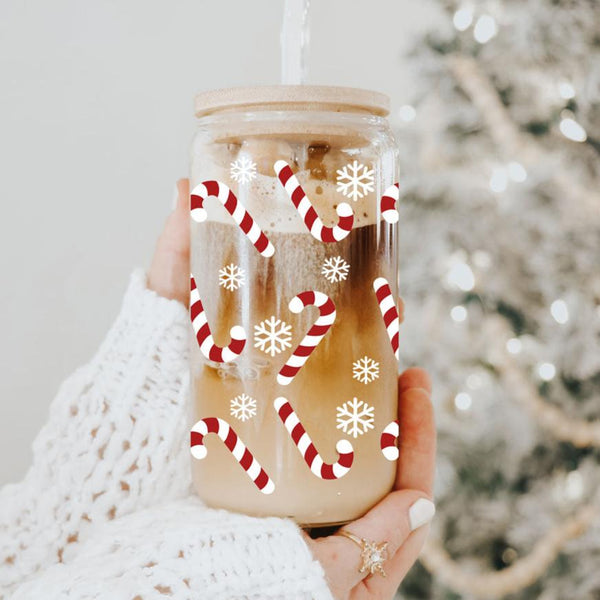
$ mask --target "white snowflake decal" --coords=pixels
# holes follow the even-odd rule
[[[368,357],[366,356],[358,360],[353,363],[353,378],[366,385],[379,377],[379,363]]]
[[[373,169],[369,169],[355,160],[343,168],[337,170],[337,191],[342,193],[346,197],[350,198],[355,201],[374,191],[374,184]]]
[[[370,429],[374,429],[374,407],[369,406],[366,402],[360,401],[355,397],[352,401],[345,402],[342,406],[337,407],[337,429],[342,429],[343,432],[356,438],[365,433]]]
[[[233,180],[242,184],[252,181],[256,176],[256,165],[253,161],[246,157],[241,157],[234,162],[230,163],[231,166],[230,173]]]
[[[350,265],[343,259],[339,255],[325,260],[322,267],[321,273],[326,279],[332,283],[334,283],[345,280],[347,278]]]
[[[272,357],[282,352],[287,348],[291,347],[291,326],[273,316],[254,326],[255,331],[254,338],[255,344],[253,345]]]
[[[232,263],[219,270],[219,285],[231,291],[236,290],[245,284],[245,271]]]
[[[245,421],[250,419],[256,415],[256,400],[244,393],[240,394],[242,395],[237,396],[230,401],[230,414],[239,420]]]

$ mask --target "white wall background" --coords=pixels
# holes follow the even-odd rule
[[[156,0],[30,0],[1,0],[0,13],[0,191],[3,202],[0,221],[1,323],[0,359],[3,368],[0,380],[0,484],[22,478],[31,458],[30,443],[48,415],[48,407],[61,381],[92,356],[118,311],[130,270],[136,265],[149,266],[154,245],[169,210],[175,179],[186,175],[188,146],[193,132],[192,98],[195,92],[216,87],[278,83],[279,71],[279,30],[284,0],[179,0],[175,3]],[[309,82],[373,88],[389,93],[396,108],[409,98],[410,66],[401,56],[434,13],[426,0],[312,0]]]

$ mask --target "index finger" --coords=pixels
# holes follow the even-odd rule
[[[421,369],[411,368],[404,372],[399,378],[399,399],[398,414],[400,427],[399,444],[399,456],[397,462],[397,473],[395,485],[395,489],[412,489],[421,490],[430,497],[433,493],[436,445],[436,433],[433,408],[430,397],[431,393],[431,382],[426,372]]]

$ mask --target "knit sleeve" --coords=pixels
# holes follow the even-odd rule
[[[132,271],[122,304],[113,324],[91,360],[78,368],[61,384],[50,406],[49,418],[33,442],[33,462],[22,482],[7,485],[0,490],[0,598],[21,581],[51,564],[63,562],[97,526],[134,511],[188,495],[191,491],[187,423],[189,328],[188,311],[181,302],[164,298],[147,288],[145,270],[138,266]]]
[[[314,559],[297,526],[292,521],[276,518],[253,518],[220,510],[206,509],[197,498],[189,497],[125,516],[112,522],[83,544],[69,562],[55,565],[18,588],[10,600],[30,600],[37,597],[46,600],[164,600],[169,598],[181,600],[333,600],[321,565]]]

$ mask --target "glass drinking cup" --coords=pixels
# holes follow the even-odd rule
[[[191,444],[193,480],[198,494],[206,504],[256,516],[291,517],[304,526],[339,525],[361,516],[392,489],[396,470],[398,344],[396,300],[398,296],[397,151],[387,121],[388,97],[367,90],[318,86],[276,86],[221,90],[200,94],[195,101],[198,126],[191,153],[191,273],[190,282],[192,415]]]

